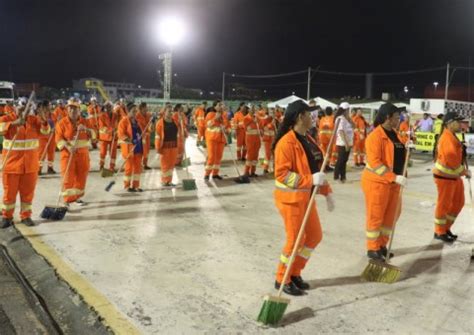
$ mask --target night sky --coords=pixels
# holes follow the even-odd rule
[[[167,50],[151,27],[161,18],[169,14],[182,16],[187,23],[187,37],[174,51],[174,72],[178,73],[177,84],[189,87],[220,91],[222,72],[246,74],[269,74],[302,70],[310,66],[328,70],[354,72],[384,72],[444,66],[447,61],[457,65],[467,65],[474,46],[474,1],[466,0],[377,0],[350,1],[258,0],[191,0],[187,1],[103,0],[62,1],[42,0],[1,0],[0,5],[0,19],[2,50],[0,54],[0,80],[12,80],[16,82],[38,82],[55,87],[71,86],[72,79],[91,76],[111,81],[135,82],[148,87],[158,87],[158,54]],[[279,86],[292,82],[299,93],[305,91],[304,85],[296,84],[306,80],[304,75],[269,81],[252,81],[249,85],[260,87],[267,85],[284,93],[293,89]],[[320,76],[314,78],[315,87],[336,94],[339,82],[347,83],[352,79]],[[444,72],[440,71],[425,78],[405,78],[421,85],[432,80],[444,81]],[[382,78],[388,84],[399,85],[398,79]]]

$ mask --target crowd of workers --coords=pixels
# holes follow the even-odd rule
[[[275,202],[285,222],[287,241],[280,258],[275,286],[285,285],[285,292],[299,296],[308,284],[301,279],[302,269],[322,237],[321,228],[315,204],[308,204],[311,190],[318,186],[318,192],[326,196],[328,210],[333,210],[335,206],[332,190],[326,179],[326,172],[333,171],[335,180],[346,182],[346,167],[350,151],[353,150],[354,166],[364,168],[362,175],[362,189],[365,195],[367,215],[366,222],[367,257],[384,261],[388,256],[386,247],[394,223],[400,214],[400,187],[406,185],[407,179],[405,171],[407,147],[413,128],[406,113],[388,102],[381,106],[372,126],[365,120],[360,109],[351,110],[350,105],[344,101],[334,112],[331,107],[323,110],[311,100],[308,105],[300,100],[291,104],[286,108],[269,108],[241,103],[233,116],[224,102],[216,101],[210,107],[204,102],[191,113],[181,104],[172,105],[167,103],[156,112],[150,112],[146,103],[105,102],[101,107],[93,97],[86,111],[82,111],[79,100],[72,98],[65,103],[59,100],[54,108],[49,101],[43,101],[32,107],[25,99],[20,99],[16,106],[8,103],[0,117],[0,134],[4,136],[2,158],[3,203],[1,228],[12,226],[17,194],[20,194],[20,215],[22,223],[32,226],[31,211],[38,176],[43,173],[43,160],[47,160],[47,174],[56,173],[53,166],[56,151],[59,151],[60,170],[63,180],[61,191],[64,203],[68,208],[72,203],[82,206],[90,167],[90,149],[95,147],[100,149],[99,169],[117,173],[117,149],[120,148],[124,170],[123,185],[127,192],[142,192],[140,182],[142,170],[150,169],[151,134],[155,132],[154,147],[160,158],[161,180],[164,187],[173,187],[173,170],[186,159],[186,142],[191,122],[197,129],[196,145],[206,149],[207,155],[204,177],[205,181],[222,179],[219,173],[224,149],[230,140],[233,130],[236,141],[235,159],[244,161],[243,174],[249,178],[257,177],[257,168],[260,162],[264,175],[273,171],[275,179]],[[450,229],[464,204],[462,176],[471,177],[466,161],[465,148],[455,134],[460,128],[460,117],[453,113],[448,113],[441,118],[441,128],[435,145],[433,177],[438,190],[438,200],[435,213],[435,238],[449,243],[457,239]],[[305,212],[309,205],[311,209],[303,243],[300,247],[289,282],[281,283],[288,259]],[[321,172],[324,157],[331,163]]]

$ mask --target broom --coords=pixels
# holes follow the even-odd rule
[[[56,221],[62,220],[65,216],[68,209],[68,206],[59,206],[61,199],[63,190],[64,190],[65,181],[68,174],[78,139],[80,131],[84,128],[82,125],[79,125],[76,134],[74,138],[73,143],[70,154],[62,181],[58,196],[58,199],[55,206],[50,205],[46,205],[42,212],[40,213],[40,217],[44,219],[50,219]]]
[[[249,176],[245,175],[242,176],[239,171],[239,169],[231,149],[227,141],[227,137],[225,133],[225,129],[221,126],[221,130],[226,142],[225,145],[228,149],[236,171],[238,176],[238,177],[234,179],[234,182],[241,184],[250,183],[250,179]]]
[[[403,186],[400,186],[399,197],[398,195],[396,213],[392,227],[392,231],[390,235],[389,246],[388,245],[386,260],[384,261],[375,260],[371,259],[361,275],[361,277],[368,281],[375,282],[389,283],[390,284],[396,282],[399,278],[401,274],[401,269],[393,265],[389,264],[390,256],[397,218],[399,212],[401,208]],[[407,175],[406,174],[409,161],[410,152],[407,144],[406,146],[406,153],[404,166],[403,171],[403,176]]]
[[[178,112],[179,121],[181,126],[181,134],[183,145],[184,160],[183,158],[180,165],[180,166],[186,168],[191,165],[191,163],[190,158],[186,156],[185,150],[185,138],[184,125],[181,114],[182,113]],[[184,184],[183,185],[184,187]]]
[[[112,169],[108,169],[104,167],[101,171],[101,177],[104,178],[112,177],[115,171]],[[110,150],[110,156],[109,165],[112,158],[111,156],[114,148],[112,147],[117,144],[115,142],[116,131],[114,131],[113,134]]]
[[[109,192],[116,183],[116,180],[118,175],[122,170],[124,167],[126,163],[133,153],[136,146],[136,144],[135,144],[125,159],[120,167],[116,172],[114,170],[112,174],[112,176],[115,178],[105,187],[105,191]],[[147,129],[151,122],[152,122],[153,118],[150,118],[150,119],[144,128],[145,129]],[[141,132],[138,136],[138,140],[141,141],[142,139],[142,134]]]
[[[291,299],[281,297],[284,286],[289,276],[301,240],[304,234],[305,229],[309,216],[310,211],[316,195],[319,189],[319,185],[313,189],[310,199],[308,203],[302,223],[289,260],[280,287],[276,296],[266,295],[264,298],[264,302],[257,319],[260,322],[264,324],[275,324],[279,322],[283,316],[286,309]],[[319,171],[324,171],[329,160],[329,149],[325,154],[323,163]],[[330,145],[332,145],[336,133],[334,132],[331,137],[330,141]],[[340,118],[336,124],[337,127],[340,120]]]
[[[19,131],[17,130],[11,142],[10,147],[7,151],[7,152],[2,162],[1,166],[0,171],[3,171],[9,156],[16,142]],[[32,91],[26,105],[24,110],[19,119],[23,119],[31,107],[33,100],[35,96],[35,92],[33,91]]]
[[[42,164],[44,159],[45,159],[46,154],[49,146],[54,135],[54,129],[53,127],[52,132],[49,137],[46,145],[40,157],[40,163]],[[40,165],[40,170],[42,170],[41,167]]]

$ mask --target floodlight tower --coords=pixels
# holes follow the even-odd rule
[[[171,97],[172,66],[172,51],[173,47],[177,45],[182,39],[184,35],[185,30],[184,25],[180,19],[173,17],[169,17],[161,22],[159,26],[159,34],[163,42],[168,46],[169,50],[168,52],[159,55],[159,59],[163,61],[164,69],[164,79],[163,96],[165,100],[169,100]]]

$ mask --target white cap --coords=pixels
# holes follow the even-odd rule
[[[90,99],[90,101],[97,101],[97,98],[94,96],[93,95]]]
[[[26,97],[20,97],[18,100],[17,105],[20,106],[26,106],[27,102],[27,101]]]
[[[340,108],[345,109],[350,109],[350,104],[347,102],[342,102],[339,106]]]
[[[64,104],[64,101],[62,99],[58,99],[57,102],[57,104]]]

